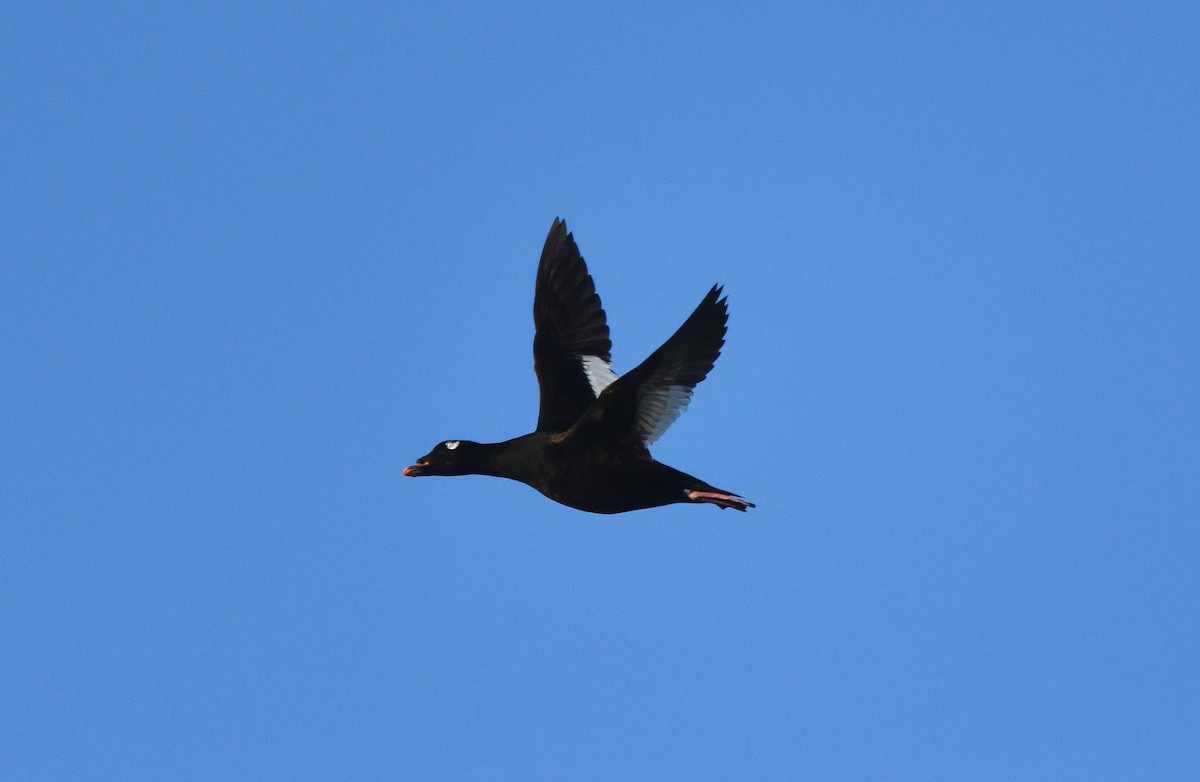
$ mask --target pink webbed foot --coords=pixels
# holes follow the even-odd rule
[[[712,491],[690,490],[685,493],[691,502],[706,502],[714,504],[722,509],[731,508],[744,512],[749,507],[755,507],[755,505],[735,495]]]

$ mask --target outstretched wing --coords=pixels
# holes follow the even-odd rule
[[[711,371],[723,345],[728,317],[727,299],[721,298],[722,288],[715,285],[675,334],[638,366],[609,385],[572,431],[572,435],[601,440],[632,440],[645,448],[657,440],[688,406],[695,388]]]
[[[591,405],[603,389],[617,377],[611,367],[611,344],[605,314],[590,275],[572,236],[561,219],[554,220],[543,249],[536,278],[534,306],[535,337],[533,346],[534,366],[540,389],[540,401],[537,431],[562,432],[571,427]]]

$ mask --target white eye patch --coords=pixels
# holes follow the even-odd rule
[[[458,448],[460,444],[460,441],[448,441],[444,443],[447,450],[454,450]]]

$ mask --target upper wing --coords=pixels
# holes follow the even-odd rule
[[[605,315],[591,277],[572,236],[561,219],[555,219],[544,246],[537,273],[534,304],[534,367],[540,387],[540,401],[537,431],[561,432],[573,425],[595,400],[597,395],[617,377],[611,367],[611,343]]]
[[[609,385],[572,431],[572,435],[598,439],[633,440],[646,448],[659,438],[688,406],[694,389],[712,369],[723,345],[728,317],[727,300],[721,297],[722,288],[715,285],[675,334],[638,366]]]

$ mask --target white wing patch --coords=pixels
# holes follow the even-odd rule
[[[655,442],[686,409],[692,398],[692,389],[682,386],[675,385],[664,388],[642,391],[638,401],[636,429],[643,434],[643,443],[647,447]]]
[[[602,391],[618,377],[611,364],[598,356],[590,355],[584,355],[580,357],[583,369],[595,396],[599,396]]]

